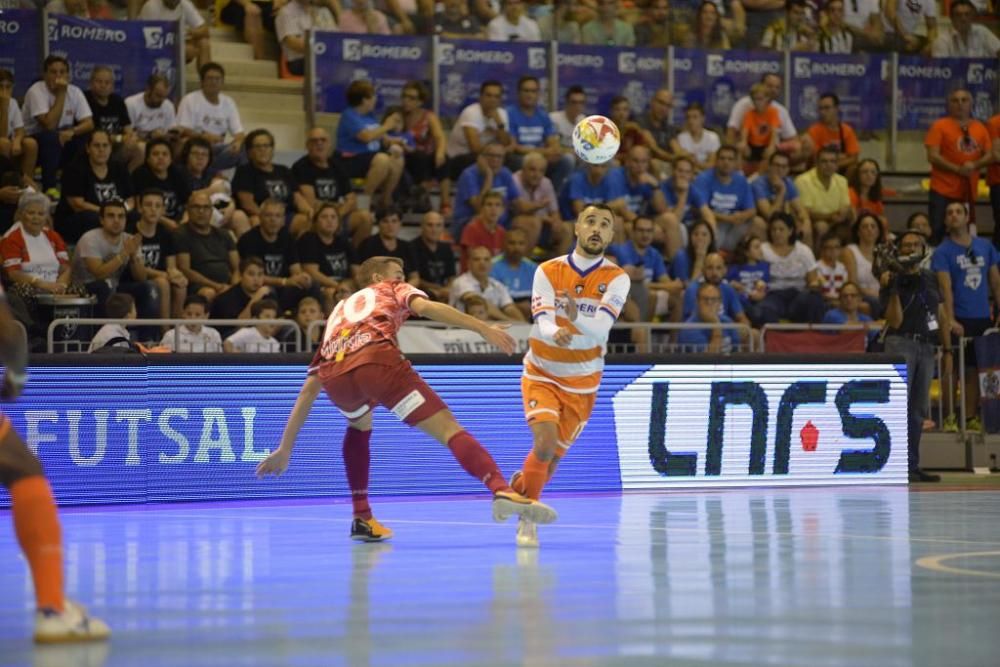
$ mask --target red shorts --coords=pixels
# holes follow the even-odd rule
[[[369,363],[358,366],[344,373],[333,374],[324,372],[324,365],[320,367],[317,373],[330,400],[349,420],[358,419],[377,405],[383,405],[409,426],[413,426],[441,411],[447,409],[446,405],[434,391],[413,368],[408,360],[401,358],[398,363],[388,365]]]

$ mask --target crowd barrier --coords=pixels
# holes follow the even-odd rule
[[[174,340],[173,348],[178,352],[191,352],[178,348],[177,341],[179,334],[177,328],[182,325],[203,325],[219,329],[248,327],[259,324],[274,325],[293,332],[293,340],[283,347],[282,352],[298,353],[304,351],[302,333],[294,320],[282,319],[257,319],[253,320],[239,319],[184,319],[178,318],[129,320],[105,318],[61,317],[50,321],[47,331],[47,350],[49,354],[60,353],[75,353],[88,352],[90,341],[97,329],[106,324],[116,324],[137,330],[144,327],[149,328],[171,327]],[[136,339],[136,342],[155,344],[162,339],[158,336],[155,340]]]
[[[748,355],[733,357],[687,355],[675,357],[610,357],[592,417],[551,484],[552,491],[697,488],[767,485],[897,484],[906,482],[906,372],[897,359],[883,355],[826,358],[804,362],[801,357]],[[301,434],[288,472],[278,479],[256,480],[253,469],[278,442],[304,376],[309,355],[274,360],[263,355],[121,355],[116,357],[51,355],[34,359],[25,395],[3,409],[29,445],[39,456],[62,504],[129,503],[348,495],[340,454],[345,418],[321,395]],[[414,366],[451,407],[457,417],[491,451],[506,475],[519,468],[531,442],[520,398],[521,366],[515,357],[413,356]],[[374,414],[372,494],[419,495],[483,492],[480,484],[465,474],[442,446],[380,408]]]

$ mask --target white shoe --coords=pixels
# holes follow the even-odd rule
[[[37,610],[35,618],[34,642],[39,643],[58,643],[106,640],[110,635],[110,629],[102,620],[89,616],[85,608],[67,599],[64,604],[64,611],[60,613],[50,610]]]
[[[537,525],[533,522],[527,519],[522,516],[519,520],[516,538],[516,543],[518,547],[533,548],[538,548],[539,545],[537,533]]]

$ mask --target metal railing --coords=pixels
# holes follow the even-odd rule
[[[236,327],[241,328],[263,324],[290,327],[294,330],[294,340],[291,345],[292,349],[284,349],[287,344],[283,343],[283,352],[301,352],[303,348],[302,333],[295,321],[286,319],[249,320],[243,319],[200,319],[196,320],[177,318],[133,319],[85,318],[56,318],[49,324],[47,332],[47,349],[48,353],[65,352],[87,352],[90,344],[90,340],[69,339],[65,340],[56,340],[55,333],[59,327],[100,326],[107,324],[115,324],[128,328],[171,326],[174,339],[174,352],[183,353],[178,347],[180,333],[178,328],[183,325],[200,325],[212,327]],[[154,341],[136,341],[145,343],[158,344],[163,336]]]

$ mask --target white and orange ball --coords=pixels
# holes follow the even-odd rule
[[[609,118],[599,115],[591,115],[578,122],[574,129],[572,137],[574,150],[577,155],[586,162],[594,164],[601,164],[613,159],[618,152],[621,142],[621,137],[619,129]]]

